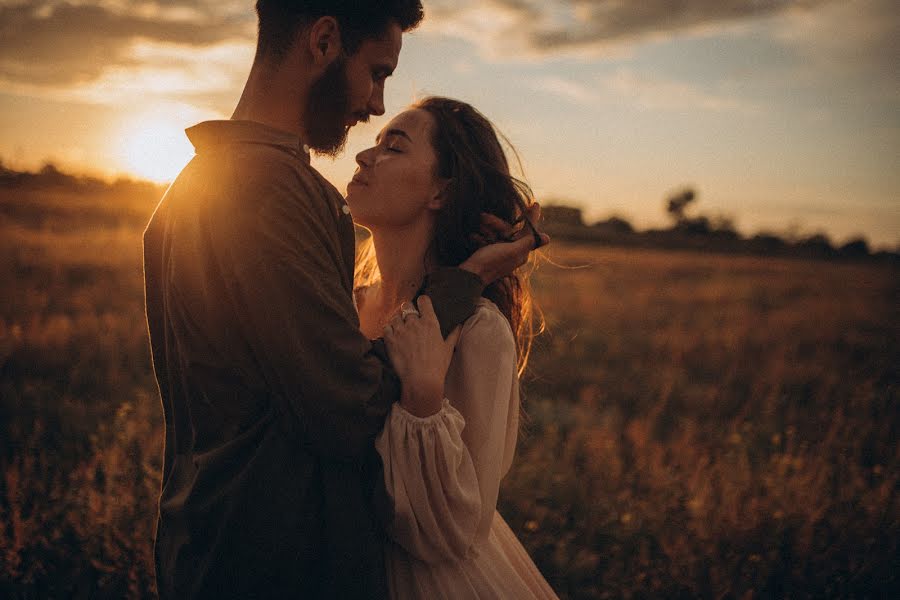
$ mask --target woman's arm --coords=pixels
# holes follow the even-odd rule
[[[429,563],[463,559],[476,540],[477,532],[488,527],[495,508],[500,479],[505,471],[511,452],[509,430],[515,431],[518,406],[515,345],[509,325],[499,311],[485,304],[465,323],[447,379],[445,391],[451,400],[443,399],[439,410],[423,417],[412,414],[401,405],[394,406],[382,432],[376,440],[376,447],[383,460],[386,489],[394,507],[394,518],[387,527],[389,535],[412,555]]]
[[[445,378],[459,334],[458,327],[444,340],[429,296],[420,296],[417,301],[418,309],[406,301],[401,307],[401,311],[384,327],[384,338],[391,361],[402,383],[400,403],[410,413],[419,417],[426,417],[440,411]]]

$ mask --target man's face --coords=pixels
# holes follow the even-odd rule
[[[334,156],[342,150],[350,128],[359,122],[366,122],[371,114],[380,115],[385,113],[383,96],[385,81],[397,66],[401,44],[402,29],[393,21],[379,38],[364,39],[356,53],[335,60],[311,88],[304,121],[307,129],[307,144],[318,152]]]

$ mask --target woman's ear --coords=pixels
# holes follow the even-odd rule
[[[434,192],[429,200],[426,207],[433,210],[439,210],[443,208],[448,196],[448,191],[451,183],[451,179],[438,179],[434,187]]]
[[[315,21],[309,28],[302,29],[300,34],[305,36],[307,49],[312,57],[313,64],[320,67],[326,67],[339,57],[342,50],[342,39],[339,25],[334,17],[324,16]]]

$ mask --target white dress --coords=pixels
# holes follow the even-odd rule
[[[515,342],[509,323],[492,302],[481,298],[473,315],[465,322],[446,378],[444,408],[427,418],[416,417],[395,403],[375,446],[383,459],[385,483],[396,510],[388,531],[391,540],[386,549],[388,584],[392,599],[508,599],[557,598],[496,508],[500,480],[511,466],[517,438],[519,403]]]

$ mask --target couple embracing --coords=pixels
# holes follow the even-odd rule
[[[426,98],[395,117],[356,159],[358,166],[345,198],[309,164],[309,151],[336,155],[353,124],[384,113],[383,85],[397,65],[403,33],[418,25],[423,13],[419,0],[258,0],[259,47],[243,94],[231,120],[202,122],[186,131],[197,152],[160,201],[143,237],[146,301],[153,359],[165,418],[165,450],[155,549],[158,590],[161,598],[554,598],[553,592],[496,509],[499,482],[513,461],[519,414],[518,376],[527,358],[531,320],[528,281],[519,271],[533,248],[548,241],[530,225],[540,214],[526,187],[513,177],[493,125],[469,104],[445,98]],[[357,265],[353,220],[372,231]]]

